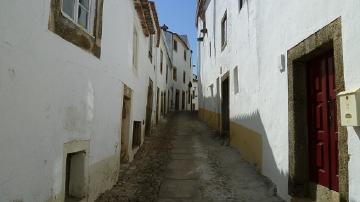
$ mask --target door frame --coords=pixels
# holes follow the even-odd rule
[[[120,161],[121,163],[125,163],[129,162],[130,158],[130,153],[131,149],[130,144],[130,136],[132,133],[132,108],[133,102],[132,93],[132,89],[128,87],[128,86],[124,84],[123,98],[122,102],[124,107],[125,101],[126,103],[127,101],[129,105],[127,110],[122,107],[122,113],[121,111],[122,116],[121,120],[120,141],[121,148],[120,151]],[[124,113],[126,113],[127,121],[126,119],[127,125],[127,129],[125,132],[124,119]],[[124,151],[124,157],[123,154],[122,154]]]
[[[290,196],[297,197],[319,197],[319,190],[324,195],[331,195],[331,191],[328,191],[322,187],[311,183],[309,179],[309,173],[308,140],[307,117],[307,101],[306,78],[306,62],[315,57],[323,53],[332,49],[334,54],[335,81],[337,94],[345,89],[344,74],[343,68],[341,22],[341,17],[337,19],[310,36],[300,43],[288,50],[287,54],[288,64],[288,119],[289,157],[289,168],[288,191]],[[347,140],[348,138],[346,127],[341,127],[339,117],[337,121],[338,129],[339,171],[339,191],[340,201],[348,201],[348,159],[349,161]],[[339,114],[339,108],[337,106],[337,114]]]

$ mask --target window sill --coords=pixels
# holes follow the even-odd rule
[[[91,37],[95,39],[95,38],[94,34],[90,32],[90,31],[79,24],[73,19],[68,15],[61,9],[61,13],[63,17],[68,19],[70,21],[79,29],[83,30],[85,32]]]
[[[73,19],[66,15],[66,13],[62,12],[61,0],[51,0],[51,4],[48,26],[48,30],[49,30],[59,36],[66,41],[90,53],[99,59],[101,55],[101,48],[102,26],[102,18],[103,0],[97,0],[97,6],[93,28],[92,34],[90,34],[88,30],[84,28],[79,24],[75,23]]]

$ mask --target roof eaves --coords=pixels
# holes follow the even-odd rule
[[[160,32],[161,34],[160,28],[158,14],[157,14],[155,2],[151,1],[149,2],[150,4],[150,8],[151,8],[154,20],[157,34],[157,42],[156,46],[159,47],[160,43]]]
[[[140,23],[143,30],[145,36],[149,36],[150,35],[147,23],[146,24],[146,20],[142,4],[143,3],[139,1],[141,0],[134,0],[134,6],[140,20]]]

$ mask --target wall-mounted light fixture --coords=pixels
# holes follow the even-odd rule
[[[203,28],[202,30],[201,28],[201,32],[205,34],[208,32],[207,28]]]

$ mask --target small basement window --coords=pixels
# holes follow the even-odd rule
[[[80,201],[86,196],[85,187],[85,162],[86,152],[84,151],[79,151],[81,152],[72,153],[68,153],[66,159],[66,171],[65,192],[65,202],[69,202]]]

